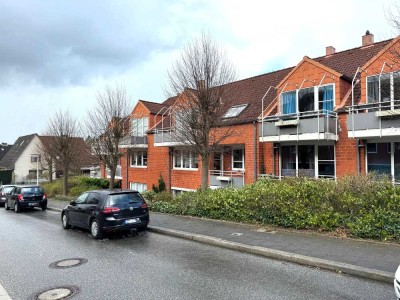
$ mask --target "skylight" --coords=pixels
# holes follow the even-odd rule
[[[241,105],[233,106],[224,114],[223,118],[229,118],[238,116],[247,106],[247,104],[243,104]]]

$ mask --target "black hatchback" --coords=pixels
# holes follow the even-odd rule
[[[19,213],[22,209],[29,208],[31,209],[37,207],[41,208],[43,210],[47,210],[47,196],[42,187],[35,185],[27,186],[29,185],[16,185],[7,195],[5,203],[5,210],[14,209],[15,213]]]
[[[95,190],[83,193],[62,210],[61,217],[62,225],[64,229],[68,229],[74,226],[90,230],[92,236],[96,239],[101,239],[105,233],[114,231],[136,229],[141,230],[145,230],[149,222],[149,209],[143,197],[139,192],[131,190]]]

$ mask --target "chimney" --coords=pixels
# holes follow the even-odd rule
[[[331,46],[327,46],[326,49],[326,56],[331,55],[335,53],[336,53],[336,49],[335,48]]]
[[[363,47],[366,46],[372,45],[374,42],[374,36],[375,35],[371,34],[369,30],[367,30],[365,35],[363,36],[362,37],[362,45]]]

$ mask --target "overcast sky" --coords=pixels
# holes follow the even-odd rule
[[[235,1],[231,0],[215,1],[170,0],[166,1],[138,0],[127,1],[83,0],[0,0],[0,142],[13,143],[20,136],[35,133],[42,134],[49,118],[56,110],[67,110],[79,120],[84,120],[87,111],[96,104],[96,91],[101,91],[108,85],[123,84],[132,100],[132,108],[138,99],[160,102],[166,99],[163,88],[167,86],[166,73],[186,43],[204,31],[210,32],[213,37],[227,52],[228,57],[233,61],[240,79],[254,76],[295,65],[306,55],[312,58],[324,55],[326,46],[333,46],[339,51],[361,46],[361,37],[368,28],[375,36],[375,41],[381,41],[398,35],[388,23],[385,13],[393,4],[394,0],[383,0],[287,1]]]

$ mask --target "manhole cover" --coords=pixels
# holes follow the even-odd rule
[[[60,269],[69,268],[81,265],[87,262],[87,259],[81,258],[69,258],[71,259],[66,259],[58,261],[52,263],[49,267],[52,268]]]
[[[54,300],[65,299],[69,299],[75,295],[79,292],[79,288],[76,286],[69,285],[67,286],[63,286],[50,288],[39,292],[34,294],[33,296],[28,299],[30,300]]]

